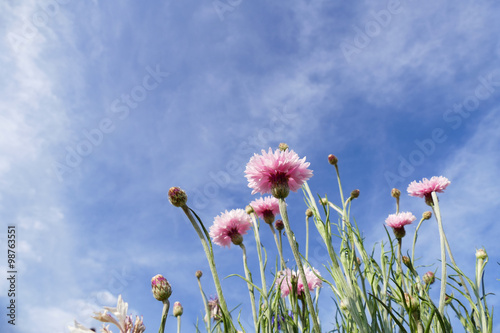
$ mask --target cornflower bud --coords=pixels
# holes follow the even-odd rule
[[[183,190],[178,187],[171,187],[168,192],[168,197],[171,204],[177,207],[181,207],[187,204],[187,195]]]
[[[284,224],[282,220],[276,220],[275,223],[275,228],[279,231],[283,230],[284,228]]]
[[[280,151],[285,151],[290,147],[285,143],[280,143],[278,148],[279,148]]]
[[[401,191],[395,188],[394,187],[391,191],[391,196],[395,198],[399,198],[401,194]]]
[[[195,274],[195,276],[199,279],[201,278],[203,274],[201,270],[197,270]]]
[[[328,162],[332,165],[337,165],[338,161],[338,159],[335,155],[331,154],[328,157]]]
[[[481,249],[476,250],[476,258],[482,260],[487,259],[488,257],[488,256],[485,250],[481,248]]]
[[[429,211],[424,212],[422,215],[422,217],[424,220],[428,220],[432,217],[432,213]]]
[[[167,300],[170,296],[172,292],[171,286],[170,285],[166,278],[165,279],[162,275],[158,274],[158,275],[154,276],[151,281],[152,290],[154,297],[158,300],[163,302]]]
[[[183,313],[183,308],[180,302],[175,302],[173,308],[173,315],[176,317],[181,316]]]
[[[245,209],[246,213],[249,214],[253,213],[255,212],[252,206],[251,205],[247,205]]]
[[[359,197],[360,192],[359,189],[354,190],[352,191],[350,197],[351,195],[351,198],[355,199]]]
[[[308,217],[312,217],[313,215],[313,214],[312,210],[308,208],[305,213],[306,216]]]
[[[433,272],[429,271],[423,275],[423,280],[426,285],[430,285],[434,283],[435,281],[435,277]]]

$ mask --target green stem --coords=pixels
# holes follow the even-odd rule
[[[159,333],[164,333],[165,326],[168,314],[170,304],[168,299],[163,302],[163,309],[161,322],[159,330]]]
[[[205,237],[198,224],[192,215],[190,209],[187,205],[181,207],[188,218],[192,224],[198,235],[200,239],[208,261],[209,265],[213,278],[222,312],[223,312],[225,331],[229,333],[230,329],[227,321],[230,315],[223,295],[221,286],[219,278],[217,272],[213,255],[211,248],[209,248],[207,240]]]
[[[441,259],[442,266],[441,269],[441,284],[440,297],[438,309],[440,315],[444,317],[444,311],[446,292],[446,283],[447,279],[446,266],[446,254],[444,230],[442,223],[441,217],[438,200],[436,192],[432,192],[431,194],[433,202],[433,206],[432,206],[438,225],[440,237]]]
[[[245,276],[247,280],[247,285],[248,287],[251,304],[255,330],[257,331],[258,324],[256,310],[254,291],[254,288],[252,284],[253,283],[251,273],[248,267],[247,260],[246,248],[243,243],[240,246],[242,250],[243,254],[243,262],[244,264]]]
[[[177,333],[180,333],[181,331],[181,316],[177,316]]]
[[[300,254],[298,251],[294,235],[291,229],[287,213],[286,204],[285,200],[280,198],[279,201],[280,210],[280,214],[283,219],[284,224],[288,240],[290,244],[294,258],[297,264],[300,277],[306,286],[307,280],[305,274],[304,268],[301,259]],[[313,322],[314,332],[321,333],[319,324],[310,293],[309,288],[305,287],[304,290],[304,294],[306,298],[306,302]]]
[[[281,232],[280,235],[280,240],[278,240],[275,230],[275,229],[272,224],[269,224],[277,247],[280,259],[280,271],[284,269],[286,266],[285,262],[283,258],[281,243]]]
[[[309,218],[310,217],[306,216],[306,251],[306,256],[305,254],[306,261],[308,261],[309,245]]]
[[[211,321],[210,312],[207,299],[206,298],[205,294],[203,291],[200,278],[197,278],[199,287],[203,300],[206,314],[206,318],[208,318],[208,320],[206,322],[206,327],[208,332],[211,332]]]
[[[415,247],[417,239],[417,235],[420,227],[422,223],[422,222],[426,219],[422,218],[416,228],[414,235],[412,247],[412,253],[411,262],[413,265],[414,261]]]

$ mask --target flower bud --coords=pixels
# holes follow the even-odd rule
[[[331,154],[328,157],[328,162],[332,165],[337,165],[338,161],[338,159],[335,155]]]
[[[280,143],[278,148],[279,148],[280,151],[285,151],[290,147],[285,143]]]
[[[454,294],[452,292],[451,295],[445,294],[445,304],[447,305],[451,303],[453,299]]]
[[[481,248],[481,249],[476,250],[476,258],[479,259],[483,260],[488,258],[488,256],[485,250]]]
[[[395,188],[394,187],[391,191],[391,196],[395,198],[399,198],[401,194],[401,191]]]
[[[429,271],[423,275],[423,280],[426,285],[430,285],[434,283],[435,281],[435,277],[433,272]]]
[[[183,308],[180,302],[175,302],[173,308],[173,315],[176,317],[181,316],[183,313]]]
[[[199,279],[201,278],[203,274],[201,270],[197,270],[195,274],[195,276]]]
[[[428,220],[432,217],[432,213],[429,211],[424,212],[422,215],[422,217],[424,220]]]
[[[353,190],[351,193],[351,195],[350,195],[352,199],[354,199],[358,198],[360,193],[359,189],[355,189],[357,190]]]
[[[275,228],[279,231],[283,230],[284,228],[284,222],[281,220],[276,220],[275,223]]]
[[[312,217],[313,215],[313,214],[312,210],[308,208],[305,213],[306,216],[308,217]]]
[[[405,266],[411,269],[412,269],[412,266],[410,258],[407,256],[402,256],[402,261]]]
[[[252,206],[248,205],[247,205],[245,209],[246,213],[249,214],[253,213],[255,212]]]
[[[321,198],[320,200],[319,198],[319,203],[322,205],[328,205],[329,202],[328,202],[327,198]]]
[[[159,275],[154,276],[151,281],[152,291],[155,298],[160,301],[167,301],[170,296],[172,292],[171,287],[169,283],[166,278],[165,279],[162,275],[158,274]]]
[[[181,207],[187,204],[187,195],[183,190],[178,187],[171,187],[168,192],[168,197],[171,204],[177,207]]]
[[[231,240],[234,245],[241,245],[243,242],[243,236],[241,234],[237,233],[236,233],[232,235],[231,236]]]
[[[404,296],[406,305],[409,309],[410,314],[411,313],[414,312],[419,309],[419,304],[418,299],[407,293],[405,293]]]
[[[285,199],[289,194],[290,190],[289,186],[287,182],[276,182],[278,183],[272,185],[271,188],[271,193],[275,198],[280,199]]]

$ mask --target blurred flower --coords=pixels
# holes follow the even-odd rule
[[[253,189],[252,194],[259,193],[263,194],[270,193],[277,198],[286,198],[290,190],[296,192],[302,185],[306,181],[312,176],[312,171],[307,168],[310,164],[303,159],[299,159],[298,155],[292,150],[281,151],[278,149],[273,153],[271,147],[267,153],[262,149],[262,155],[255,154],[248,163],[245,171],[249,184],[248,186]]]
[[[423,278],[424,283],[427,285],[433,284],[435,281],[435,277],[433,272],[429,271],[424,274],[422,280]]]
[[[73,327],[69,326],[68,329],[69,329],[71,333],[81,333],[96,332],[89,329],[79,323],[75,320],[74,326]]]
[[[268,196],[266,197],[257,199],[251,202],[250,205],[254,210],[255,214],[264,220],[266,223],[271,224],[273,223],[276,215],[280,212],[278,199]]]
[[[212,297],[208,302],[208,306],[210,314],[210,317],[215,320],[220,320],[222,317],[222,312],[220,306],[218,297]]]
[[[172,292],[171,286],[165,277],[164,278],[161,274],[157,274],[159,275],[154,276],[151,281],[151,285],[153,294],[156,299],[163,302],[167,300],[170,296]]]
[[[249,215],[242,209],[234,209],[236,210],[227,211],[214,218],[214,224],[210,227],[210,231],[209,233],[214,243],[220,246],[225,246],[230,247],[231,242],[236,245],[240,245],[243,239],[242,236],[247,233],[251,226],[251,221]]]
[[[301,296],[303,292],[306,285],[310,291],[313,291],[314,289],[322,286],[322,282],[319,277],[320,275],[318,270],[314,269],[312,271],[309,267],[305,267],[304,271],[306,279],[306,283],[305,285],[302,280],[299,276],[298,272],[286,269],[278,273],[279,275],[276,280],[276,284],[281,290],[281,296],[284,297],[289,295],[292,290],[292,286],[296,280],[297,286],[297,295]]]
[[[387,217],[385,221],[387,226],[393,228],[394,233],[396,237],[397,238],[399,239],[405,236],[405,231],[404,226],[412,223],[416,218],[412,213],[408,212],[401,212],[403,213],[395,214],[391,214]]]
[[[432,203],[431,193],[434,192],[442,193],[450,183],[448,179],[442,176],[435,176],[430,179],[424,178],[418,182],[414,181],[408,185],[407,191],[410,196],[420,197],[421,198],[425,197],[427,203]]]
[[[120,333],[141,333],[145,331],[145,327],[143,323],[142,317],[136,316],[135,324],[132,320],[132,316],[127,316],[128,307],[128,303],[124,302],[120,294],[118,298],[117,306],[113,308],[109,307],[104,307],[104,311],[95,314],[93,318],[99,321],[106,323],[111,323],[115,325],[120,329]],[[102,327],[102,332],[111,332],[108,327]],[[77,330],[73,333],[88,332],[84,330],[79,331]],[[91,329],[87,331],[93,332]],[[77,327],[78,330],[82,328]]]

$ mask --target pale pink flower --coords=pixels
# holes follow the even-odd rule
[[[387,226],[393,228],[393,231],[397,239],[398,238],[399,239],[404,237],[406,233],[404,227],[404,226],[412,223],[416,218],[412,213],[408,212],[401,212],[403,213],[395,214],[391,214],[387,217],[385,221]]]
[[[251,202],[250,205],[254,210],[255,214],[261,218],[267,223],[269,224],[273,223],[276,215],[280,212],[278,199],[268,196],[266,197],[257,199]]]
[[[387,226],[394,228],[400,228],[412,223],[416,218],[412,213],[408,212],[401,212],[403,213],[395,214],[390,214],[385,221]]]
[[[282,297],[288,296],[292,290],[292,282],[293,280],[297,281],[297,295],[301,296],[305,289],[304,289],[306,285],[310,291],[311,291],[322,286],[322,282],[319,277],[321,276],[318,270],[307,267],[304,270],[306,278],[306,283],[305,285],[302,280],[299,276],[298,272],[290,270],[288,268],[278,273],[279,275],[276,281],[276,286],[280,288]]]
[[[410,196],[421,197],[421,198],[430,196],[432,192],[442,193],[451,182],[445,177],[441,176],[437,177],[438,176],[434,176],[430,179],[424,178],[418,182],[414,181],[408,185],[407,191]]]
[[[312,177],[313,172],[307,168],[311,164],[305,161],[305,156],[302,160],[293,150],[280,151],[278,148],[273,154],[271,147],[268,152],[262,151],[262,155],[255,154],[247,164],[245,172],[249,183],[248,186],[253,189],[252,194],[259,193],[263,194],[270,193],[275,197],[280,198],[285,198],[291,189],[294,193],[300,188],[305,181]]]
[[[235,245],[240,245],[243,239],[242,236],[247,233],[251,226],[251,220],[247,213],[242,209],[235,209],[228,212],[227,209],[224,213],[214,218],[214,223],[210,228],[210,236],[215,244],[229,247],[232,241]]]

